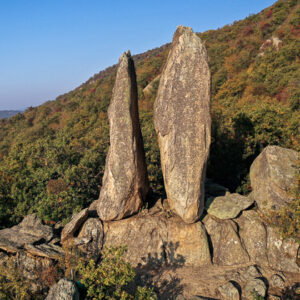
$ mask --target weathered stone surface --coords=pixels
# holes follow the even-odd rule
[[[67,279],[64,278],[50,288],[48,295],[45,300],[79,300],[80,296],[77,288],[74,282],[71,281]]]
[[[64,251],[61,247],[54,245],[49,244],[33,245],[27,244],[26,243],[25,248],[27,252],[28,253],[35,256],[43,257],[57,260],[63,256],[64,256]]]
[[[103,226],[100,220],[95,218],[89,218],[84,224],[77,238],[87,242],[82,243],[79,247],[80,250],[94,257],[98,257],[102,248],[103,244],[104,233],[103,232]]]
[[[253,210],[249,210],[247,211],[243,211],[242,215],[238,218],[234,220],[239,224],[239,235],[242,240],[247,252],[250,256],[252,261],[258,264],[263,266],[268,265],[267,246],[267,230],[265,226],[260,219],[257,213]]]
[[[278,288],[283,289],[285,285],[285,282],[283,278],[278,274],[273,274],[271,278],[271,281],[272,285]]]
[[[263,151],[255,160],[251,166],[250,171],[250,178],[253,191],[253,196],[259,208],[263,213],[267,213],[272,210],[277,210],[293,199],[289,191],[295,187],[296,181],[295,176],[300,164],[300,157],[299,153],[293,150],[287,149],[277,146],[268,146]]]
[[[43,257],[37,257],[25,252],[26,251],[21,251],[14,256],[13,259],[16,264],[16,268],[21,271],[21,272],[24,277],[33,281],[36,281],[40,280],[40,277],[43,270],[47,270],[49,267],[53,265],[53,261],[50,259]],[[41,284],[41,282],[36,282],[37,286]]]
[[[137,88],[134,64],[129,52],[123,54],[120,58],[115,84],[111,101],[108,111],[108,115],[110,127],[110,146],[106,161],[105,171],[103,179],[97,211],[101,220],[118,220],[136,213],[141,207],[149,188],[142,137],[139,123],[139,119],[137,97]]]
[[[288,239],[282,239],[275,230],[274,228],[268,226],[267,231],[268,237],[267,241],[268,257],[269,265],[274,269],[282,271],[300,273],[300,268],[297,262],[297,258],[299,254],[299,244],[295,242],[296,241],[290,238]]]
[[[173,217],[168,220],[167,227],[168,238],[165,250],[166,250],[167,256],[170,263],[176,263],[177,257],[181,256],[185,261],[185,265],[199,266],[207,264],[210,264],[211,260],[207,237],[206,231],[202,223],[198,222],[193,224],[187,224],[183,222],[177,217]],[[174,246],[174,250],[172,247],[172,242]]]
[[[38,242],[42,240],[46,241],[50,241],[53,236],[53,231],[51,227],[43,225],[41,221],[36,215],[32,214],[25,217],[21,223],[11,228],[7,228],[0,231],[0,248],[8,252],[12,253],[16,253],[19,249],[23,248],[25,244],[32,244]]]
[[[228,282],[218,288],[218,290],[220,294],[224,300],[238,300],[240,299],[240,295],[238,289],[230,282]]]
[[[273,295],[268,295],[268,300],[280,300],[283,299],[279,296]]]
[[[88,208],[87,208],[77,213],[79,214],[74,215],[69,223],[65,225],[65,226],[62,231],[61,236],[61,241],[63,242],[67,240],[68,239],[73,237],[75,233],[85,221],[88,217]]]
[[[254,201],[253,200],[249,198],[236,193],[232,194],[227,194],[227,195],[214,198],[214,199],[209,206],[207,212],[211,215],[223,220],[236,218],[240,213],[242,211],[252,205]]]
[[[140,264],[159,265],[166,263],[191,266],[202,265],[207,265],[211,263],[209,248],[205,230],[200,222],[193,224],[187,224],[177,217],[171,217],[167,218],[165,214],[159,215],[146,215],[136,216],[123,220],[111,222],[104,222],[104,237],[105,235],[104,246],[110,246],[127,245],[128,249],[125,258],[134,265]]]
[[[188,27],[179,26],[174,35],[168,58],[161,75],[157,96],[154,107],[154,121],[159,143],[162,168],[167,196],[170,206],[185,222],[190,223],[197,221],[202,214],[204,205],[204,183],[211,138],[210,93],[210,73],[208,65],[208,59],[206,50],[199,37]]]
[[[251,265],[253,266],[250,266],[244,270],[243,269],[242,276],[244,279],[244,280],[248,281],[253,278],[260,277],[263,275],[261,273],[257,266]]]
[[[243,292],[243,297],[244,295],[246,299],[252,299],[256,296],[258,296],[265,297],[266,295],[267,288],[263,280],[258,278],[255,278],[248,282],[247,283]]]
[[[203,220],[206,229],[211,241],[213,250],[213,263],[219,265],[235,265],[247,263],[249,262],[249,257],[242,244],[239,238],[238,234],[238,230],[236,224],[230,220],[218,221],[207,215]]]

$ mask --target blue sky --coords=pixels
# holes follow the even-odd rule
[[[196,32],[201,32],[211,29],[216,29],[237,20],[243,19],[252,13],[256,13],[274,3],[274,0],[222,0],[146,0],[110,0],[0,0],[0,110],[7,109],[23,109],[30,106],[36,106],[48,100],[53,100],[59,95],[73,89],[101,70],[117,62],[123,51],[130,49],[132,54],[137,54],[162,45],[171,41],[173,33],[178,25],[191,26]]]

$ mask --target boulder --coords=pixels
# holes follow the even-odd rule
[[[249,210],[247,211],[243,211],[242,215],[238,218],[234,220],[239,224],[239,235],[248,253],[251,258],[251,260],[257,264],[264,266],[268,265],[267,244],[267,230],[265,226],[262,222],[258,214],[253,210]]]
[[[126,260],[135,266],[139,264],[153,266],[159,266],[166,264],[184,266],[182,265],[192,266],[209,265],[211,261],[206,232],[201,222],[193,224],[187,224],[176,216],[170,217],[164,213],[152,215],[147,214],[139,215],[123,220],[111,222],[104,222],[104,247],[127,245],[128,251],[125,255]]]
[[[263,280],[259,278],[254,278],[256,279],[253,279],[248,282],[247,283],[243,292],[243,297],[244,295],[246,299],[255,299],[256,296],[259,296],[264,298],[266,296],[267,288]]]
[[[61,236],[61,242],[63,243],[67,240],[73,237],[75,233],[85,221],[88,217],[89,209],[87,208],[77,213],[79,214],[74,215],[69,223],[65,225],[65,226],[62,231]]]
[[[232,282],[228,282],[218,288],[218,290],[220,294],[224,300],[239,300],[240,298],[239,290],[236,288]]]
[[[240,213],[240,212],[244,210],[253,204],[254,201],[250,198],[241,195],[239,194],[235,193],[233,194],[227,194],[227,195],[214,198],[213,200],[210,204],[207,210],[208,213],[218,218],[223,220],[236,218]]]
[[[278,274],[273,274],[271,278],[271,282],[273,286],[278,288],[283,289],[285,286],[285,282],[283,278]]]
[[[78,235],[78,239],[83,241],[85,241],[80,244],[78,248],[83,252],[89,255],[89,256],[98,257],[102,248],[103,244],[104,233],[103,230],[103,226],[101,222],[98,218],[89,218],[84,224]]]
[[[142,205],[149,188],[143,143],[139,121],[138,105],[137,100],[137,85],[134,64],[129,51],[120,57],[118,69],[112,97],[108,112],[108,116],[110,128],[110,146],[106,160],[105,172],[104,173],[97,210],[99,218],[104,221],[113,220],[119,220],[138,212]]]
[[[242,268],[238,271],[240,278],[240,280],[244,282],[245,281],[249,281],[255,278],[260,277],[262,276],[261,272],[257,266],[253,265],[248,267]]]
[[[298,255],[300,254],[299,244],[294,240],[290,238],[286,239],[281,238],[274,228],[268,226],[267,231],[268,236],[267,241],[268,259],[270,267],[285,272],[289,272],[300,273],[300,266],[296,263],[299,259]]]
[[[34,214],[25,217],[21,223],[11,228],[7,228],[0,231],[0,249],[10,253],[16,253],[25,246],[23,245],[36,243],[42,241],[46,241],[46,242],[50,241],[53,236],[53,229],[49,226],[43,225],[40,219]]]
[[[64,278],[50,288],[48,295],[45,300],[79,300],[80,298],[79,292],[77,288],[75,283],[67,279]]]
[[[259,208],[263,213],[267,214],[271,211],[277,210],[284,206],[293,199],[291,192],[291,190],[295,188],[296,184],[296,175],[298,171],[300,163],[300,154],[293,150],[287,149],[277,146],[268,146],[263,151],[254,161],[250,169],[250,178],[253,191],[253,196]]]
[[[244,264],[249,262],[249,257],[240,240],[238,233],[238,229],[236,225],[233,221],[229,220],[220,221],[215,219],[208,215],[202,220],[206,229],[210,240],[212,245],[213,259],[213,263],[219,265],[225,266],[234,265]]]
[[[204,185],[207,161],[209,153],[211,138],[210,93],[210,74],[206,49],[198,36],[188,27],[179,26],[174,35],[167,61],[162,72],[156,100],[154,106],[154,122],[160,150],[162,168],[167,196],[171,209],[187,223],[196,222],[202,214],[204,206]]]

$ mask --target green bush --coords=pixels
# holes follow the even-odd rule
[[[157,299],[152,290],[147,288],[138,286],[134,292],[129,291],[128,285],[133,282],[136,274],[133,268],[130,264],[125,262],[122,256],[126,252],[126,247],[113,247],[108,249],[104,249],[102,253],[102,258],[100,264],[98,264],[92,259],[86,263],[83,259],[80,259],[76,269],[78,271],[80,282],[87,290],[87,299],[106,299],[111,300],[118,299],[123,300],[127,299],[144,300],[153,300]]]
[[[0,300],[12,300],[16,299],[23,300],[28,300],[32,298],[29,292],[30,282],[23,277],[20,270],[17,267],[15,262],[10,257],[5,263],[0,265]]]

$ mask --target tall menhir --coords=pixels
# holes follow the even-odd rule
[[[179,26],[174,35],[170,52],[162,73],[154,108],[154,121],[159,143],[162,169],[167,197],[171,208],[187,223],[192,223],[198,220],[203,213],[204,201],[204,183],[211,138],[210,93],[210,75],[207,52],[199,37],[188,27]]]
[[[136,213],[141,207],[145,198],[149,188],[143,143],[139,121],[137,87],[134,63],[129,51],[120,57],[112,98],[108,111],[108,116],[110,128],[110,146],[106,160],[105,170],[97,210],[100,219],[105,221],[114,220],[118,220]]]

